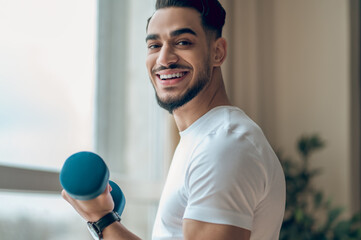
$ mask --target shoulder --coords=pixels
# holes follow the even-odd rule
[[[275,173],[275,168],[279,166],[279,161],[260,128],[242,111],[234,107],[228,108],[218,114],[213,128],[198,141],[196,143],[190,156],[187,172],[187,177],[204,175],[205,179],[220,179],[225,180],[225,184],[230,181],[241,184],[246,182],[252,185],[257,185],[263,192],[269,181]]]
[[[211,119],[210,127],[202,133],[202,137],[195,143],[192,154],[192,159],[203,158],[210,160],[216,160],[221,158],[225,161],[225,155],[228,158],[237,158],[240,160],[249,157],[257,158],[263,153],[262,149],[266,148],[270,148],[268,142],[264,136],[262,130],[241,110],[234,107],[219,110]]]

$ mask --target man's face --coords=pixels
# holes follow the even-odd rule
[[[189,8],[178,8],[172,7],[158,10],[152,17],[149,23],[148,28],[146,41],[148,49],[148,53],[146,61],[147,70],[153,85],[159,105],[170,112],[192,100],[204,87],[208,83],[211,73],[209,50],[209,45],[207,41],[206,34],[201,24],[200,14],[196,10]]]

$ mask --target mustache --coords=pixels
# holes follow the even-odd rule
[[[152,69],[152,72],[153,74],[158,71],[164,70],[179,69],[183,69],[190,70],[191,68],[191,67],[178,64],[172,64],[167,67],[163,66],[157,67],[159,68]]]

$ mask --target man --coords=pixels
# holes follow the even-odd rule
[[[240,109],[233,107],[227,97],[220,68],[225,59],[227,51],[226,40],[221,37],[225,18],[225,11],[217,0],[157,0],[156,11],[148,21],[146,42],[148,49],[146,64],[151,81],[154,87],[159,105],[168,110],[173,115],[181,135],[181,139],[174,155],[160,203],[153,231],[153,239],[223,239],[278,239],[284,212],[285,198],[285,184],[283,172],[278,160],[259,127],[246,116]],[[109,187],[102,195],[91,201],[79,201],[72,199],[63,190],[63,196],[87,221],[96,222],[114,209]],[[120,222],[115,221],[102,231],[103,239],[140,239],[125,228]]]

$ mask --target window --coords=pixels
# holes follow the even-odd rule
[[[71,207],[58,195],[8,192],[0,192],[0,231],[2,240],[26,239],[33,240],[50,240],[67,239],[90,240],[89,234],[86,225]]]
[[[95,55],[96,5],[95,1],[57,1],[35,0],[31,1],[21,0],[14,0],[1,4],[0,13],[0,27],[1,31],[0,50],[0,158],[0,164],[43,168],[49,168],[59,170],[65,158],[78,149],[93,149],[93,135],[94,83]]]
[[[157,106],[153,90],[145,68],[146,47],[145,42],[145,28],[147,19],[153,12],[154,0],[96,1],[77,0],[79,1],[15,0],[0,4],[0,29],[2,37],[0,41],[0,203],[0,232],[2,240],[13,239],[51,239],[90,239],[84,222],[66,202],[61,199],[58,172],[67,157],[77,151],[89,150],[99,153],[107,163],[111,172],[110,178],[118,183],[125,194],[127,202],[122,218],[124,224],[143,239],[150,239],[154,219],[162,187],[169,165],[172,144],[165,140],[169,137],[170,119],[169,114]],[[18,226],[25,221],[28,225],[19,229],[18,235],[6,234],[9,225]],[[30,229],[36,229],[37,234],[32,233]],[[9,215],[13,216],[9,224]]]
[[[1,1],[0,6],[0,159],[0,234],[2,240],[23,239],[49,240],[64,239],[90,239],[84,223],[71,207],[61,197],[57,174],[66,158],[74,152],[81,150],[94,150],[94,111],[96,32],[96,1],[80,0],[76,1],[64,0],[51,1],[41,0],[14,0],[12,1]]]

